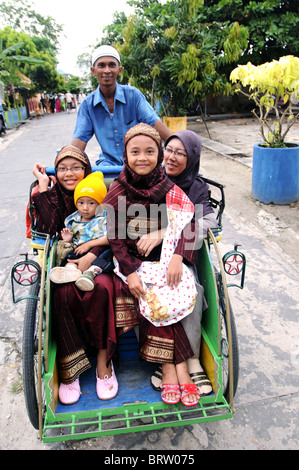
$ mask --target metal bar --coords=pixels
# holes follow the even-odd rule
[[[38,350],[38,405],[39,427],[39,439],[42,440],[43,427],[42,406],[42,344],[43,319],[44,299],[44,289],[46,274],[47,259],[48,251],[50,243],[50,236],[48,235],[46,239],[44,250],[43,258],[41,275],[40,296],[39,322]]]
[[[223,268],[223,263],[219,247],[212,231],[208,228],[208,234],[213,244],[218,259],[220,271],[222,279],[225,302],[226,317],[227,327],[228,343],[229,359],[228,357],[229,363],[229,369],[228,373],[229,377],[229,403],[232,411],[234,414],[233,403],[233,368],[232,345],[231,324],[230,313],[228,292],[227,287],[224,266]],[[218,339],[221,341],[221,338]]]

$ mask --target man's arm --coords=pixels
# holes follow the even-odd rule
[[[71,145],[72,145],[78,148],[83,151],[85,150],[87,144],[86,142],[76,138],[73,138],[72,142],[71,140]]]
[[[153,127],[157,130],[160,135],[160,136],[164,141],[172,134],[169,129],[165,126],[161,120],[158,120]]]

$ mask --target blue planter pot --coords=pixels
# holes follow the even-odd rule
[[[277,204],[289,204],[296,201],[299,196],[299,145],[293,144],[295,146],[284,148],[269,148],[256,144],[253,151],[252,186],[252,193],[253,197],[266,204],[272,203]]]

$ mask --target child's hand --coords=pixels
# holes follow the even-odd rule
[[[135,298],[139,299],[139,297],[145,298],[146,292],[143,287],[143,285],[141,279],[138,274],[135,272],[130,274],[127,277],[128,286],[131,293]]]
[[[47,190],[50,180],[46,173],[46,166],[43,165],[39,163],[35,163],[32,171],[34,176],[35,176],[39,183],[39,191],[42,192]]]
[[[40,163],[35,163],[32,171],[34,175],[38,180],[39,178],[40,177],[47,176],[46,173],[46,166],[45,166]]]
[[[61,230],[61,239],[68,242],[71,242],[73,238],[73,234],[71,230],[67,228],[65,228]]]
[[[183,259],[181,255],[174,254],[171,259],[167,270],[167,285],[173,288],[173,287],[177,287],[180,281],[181,281],[183,269],[182,268],[182,259]]]
[[[146,257],[150,254],[153,249],[160,244],[162,240],[161,231],[157,231],[149,234],[143,235],[138,241],[136,245],[137,247],[138,252],[142,255]]]
[[[88,252],[92,247],[92,245],[88,242],[86,242],[80,245],[74,250],[76,255],[83,255],[83,254]]]

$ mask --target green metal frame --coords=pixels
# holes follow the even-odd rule
[[[56,352],[56,345],[51,334],[51,302],[50,281],[46,278],[44,290],[46,297],[42,307],[43,323],[46,327],[43,337],[44,338],[43,353],[40,360],[43,365],[40,369],[45,371],[40,379],[44,384],[46,404],[40,402],[40,438],[45,442],[53,442],[96,437],[109,435],[152,430],[231,418],[233,414],[232,406],[226,400],[223,395],[222,384],[222,356],[220,343],[221,339],[219,302],[216,282],[208,246],[206,241],[198,255],[196,262],[199,273],[200,281],[203,285],[209,306],[203,317],[202,324],[202,353],[208,357],[201,357],[204,366],[214,386],[214,394],[201,398],[197,406],[189,408],[181,404],[177,405],[167,405],[160,401],[153,403],[148,403],[144,400],[118,407],[72,412],[71,407],[69,412],[63,413],[56,413],[56,408],[58,389],[58,382],[55,364]],[[47,261],[47,270],[55,265],[56,243],[54,243]]]
[[[220,198],[210,197],[212,204],[218,211],[219,227],[209,231],[207,239],[197,254],[196,267],[201,285],[203,286],[208,305],[202,319],[201,362],[213,386],[213,394],[201,398],[197,406],[188,408],[181,404],[175,405],[168,405],[162,402],[158,394],[157,402],[148,402],[143,399],[113,407],[113,400],[98,409],[79,411],[72,411],[71,405],[66,412],[57,412],[58,388],[58,376],[56,366],[56,345],[52,335],[51,322],[51,285],[47,275],[56,264],[56,255],[57,241],[35,231],[34,222],[34,209],[31,199],[31,193],[36,181],[30,189],[29,210],[31,219],[32,235],[31,247],[39,254],[40,269],[39,274],[40,285],[39,304],[38,365],[37,382],[39,438],[45,442],[53,442],[96,437],[100,436],[152,430],[231,418],[234,412],[233,405],[233,380],[230,315],[226,279],[223,264],[226,259],[226,254],[222,259],[214,234],[218,235],[222,227],[221,222],[222,213],[225,205],[223,186],[205,179],[210,184],[217,186],[221,194]],[[220,300],[211,252],[213,246],[217,262],[217,271],[221,273],[222,287],[221,300],[225,307],[229,348],[229,400],[224,397],[222,373],[224,359],[221,348],[221,315]],[[240,284],[243,288],[245,265]],[[233,254],[240,254],[235,248]],[[15,279],[12,272],[12,285]],[[17,301],[29,298],[25,296]]]
[[[30,299],[37,299],[37,297],[31,294],[25,295],[16,298],[16,294],[15,287],[18,285],[22,287],[29,287],[36,283],[40,282],[41,273],[41,269],[40,265],[36,262],[32,260],[28,260],[28,253],[24,253],[25,259],[16,263],[11,270],[11,283],[12,297],[13,303],[17,303],[23,300]],[[23,271],[29,266],[33,268],[36,272],[31,272],[33,278],[35,276],[35,280],[29,279],[21,279],[19,273],[20,271]],[[22,270],[19,268],[23,268]]]

